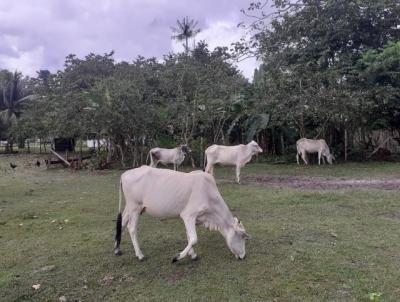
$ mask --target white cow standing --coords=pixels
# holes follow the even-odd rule
[[[172,149],[158,148],[154,148],[150,150],[148,156],[150,156],[150,167],[156,167],[159,162],[166,165],[169,164],[173,164],[175,172],[184,160],[184,158],[191,153],[191,149],[186,145],[182,145]]]
[[[214,165],[217,163],[224,165],[232,165],[236,166],[236,179],[237,183],[240,183],[240,170],[247,163],[251,160],[252,156],[262,152],[263,151],[257,143],[253,140],[246,145],[242,144],[234,146],[213,145],[209,147],[205,150],[205,162],[204,164],[205,168],[205,172],[213,174]]]
[[[146,166],[130,170],[122,174],[120,182],[119,213],[117,219],[117,230],[115,238],[115,255],[122,254],[120,248],[122,230],[127,226],[131,237],[136,256],[141,260],[145,257],[140,249],[137,237],[137,228],[139,217],[144,211],[154,217],[163,218],[181,217],[185,225],[188,243],[184,250],[173,258],[173,262],[183,259],[186,255],[190,255],[194,261],[197,257],[193,247],[197,242],[196,224],[200,224],[212,230],[217,230],[223,235],[229,248],[237,259],[243,259],[245,255],[245,240],[249,238],[242,224],[231,212],[218,191],[214,178],[210,175],[201,171],[186,173],[162,169],[157,169]],[[121,210],[122,192],[127,204],[121,216]]]
[[[332,160],[334,159],[325,140],[323,139],[316,140],[304,138],[300,138],[296,143],[297,151],[296,160],[297,158],[297,164],[299,164],[299,155],[300,155],[306,165],[308,165],[307,157],[307,153],[318,153],[318,163],[320,166],[321,159],[321,157],[323,162],[325,165],[325,157],[329,164],[332,164]]]

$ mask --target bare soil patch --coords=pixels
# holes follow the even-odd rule
[[[316,177],[309,177],[277,176],[251,176],[243,178],[243,184],[252,184],[275,187],[286,187],[307,190],[327,190],[350,189],[369,189],[392,190],[400,190],[400,179],[395,178],[383,179],[331,179]]]
[[[386,213],[382,215],[384,217],[389,219],[400,220],[400,212],[388,212],[390,213]]]

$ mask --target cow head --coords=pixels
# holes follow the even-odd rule
[[[247,145],[251,148],[251,150],[253,155],[256,154],[261,153],[263,152],[262,148],[258,145],[258,143],[253,140]]]
[[[186,155],[188,155],[193,151],[187,146],[189,145],[183,144],[185,145],[181,145],[180,148],[182,152]]]
[[[227,238],[227,242],[228,246],[231,251],[235,256],[238,259],[244,259],[246,254],[245,249],[245,241],[251,237],[246,233],[246,232],[243,225],[237,217],[234,217],[234,223],[233,227],[228,234]]]
[[[328,154],[325,156],[328,163],[331,164],[333,163],[334,157],[332,154]]]
[[[329,164],[331,164],[334,162],[332,161],[336,159],[335,158],[332,153],[330,153],[329,149],[327,150],[323,153],[323,155],[326,159]]]

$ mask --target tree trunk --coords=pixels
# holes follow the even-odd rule
[[[107,139],[107,155],[106,160],[107,164],[111,163],[112,155],[112,144],[110,139]]]
[[[347,128],[345,128],[344,133],[344,142],[345,140],[344,145],[345,143],[344,150],[344,158],[346,162],[347,160],[347,151],[348,139]]]
[[[276,153],[275,144],[275,131],[273,127],[272,132],[272,150],[271,150],[273,155],[277,154]]]
[[[202,135],[200,138],[200,156],[199,158],[200,162],[200,166],[203,166],[204,164],[204,139]]]
[[[126,166],[125,167],[124,157],[124,153],[122,148],[120,144],[116,144],[117,147],[120,152],[120,157],[121,157],[120,159],[122,167],[125,168]]]

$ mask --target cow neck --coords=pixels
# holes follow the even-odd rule
[[[234,218],[226,204],[224,202],[219,205],[223,205],[223,209],[219,209],[222,211],[217,211],[218,215],[215,215],[216,224],[219,231],[223,236],[226,240],[228,237],[228,232],[234,228]]]

